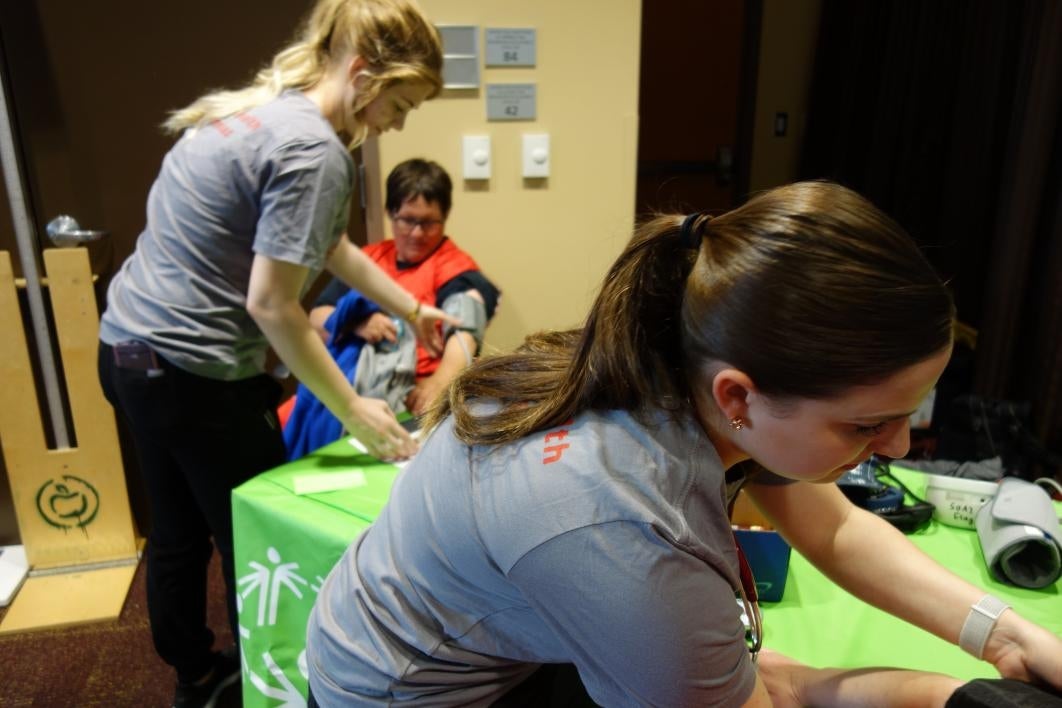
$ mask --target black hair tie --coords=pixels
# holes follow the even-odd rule
[[[687,215],[683,221],[681,228],[681,241],[684,247],[693,250],[699,250],[701,243],[702,237],[698,230],[693,227],[702,214],[698,212]]]

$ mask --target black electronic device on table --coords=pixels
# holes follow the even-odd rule
[[[837,479],[837,486],[854,504],[880,516],[905,533],[913,533],[928,525],[935,507],[915,495],[890,472],[888,462],[873,456]],[[914,501],[910,504],[904,503],[907,497]]]

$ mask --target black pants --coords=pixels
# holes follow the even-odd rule
[[[590,698],[573,664],[547,664],[540,667],[526,679],[492,704],[492,708],[596,708],[597,704]],[[310,690],[308,697],[307,708],[321,708]]]
[[[219,551],[226,586],[229,620],[234,639],[239,637],[235,601],[231,492],[234,487],[285,461],[285,449],[274,411],[281,391],[278,382],[264,375],[230,383],[194,375],[158,358],[159,372],[118,366],[111,347],[101,343],[97,362],[104,395],[126,421],[132,433],[148,495],[152,520],[147,549],[147,595],[149,618],[155,647],[161,658],[176,669],[179,681],[194,681],[212,668],[214,636],[206,624],[207,569],[213,546]]]
[[[492,708],[593,708],[597,705],[589,696],[575,666],[571,664],[545,664],[538,669],[522,682],[492,704]]]

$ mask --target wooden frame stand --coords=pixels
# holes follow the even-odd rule
[[[44,259],[55,326],[77,447],[53,450],[47,447],[9,254],[0,251],[0,363],[0,441],[9,477],[17,521],[30,573],[0,625],[2,633],[118,618],[137,563],[136,544],[113,412],[103,396],[96,369],[99,322],[87,251],[76,249],[45,249]]]

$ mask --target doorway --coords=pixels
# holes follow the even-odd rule
[[[642,2],[642,20],[636,217],[640,219],[653,212],[725,211],[743,202],[748,192],[760,32],[763,0],[675,0],[660,2]]]

